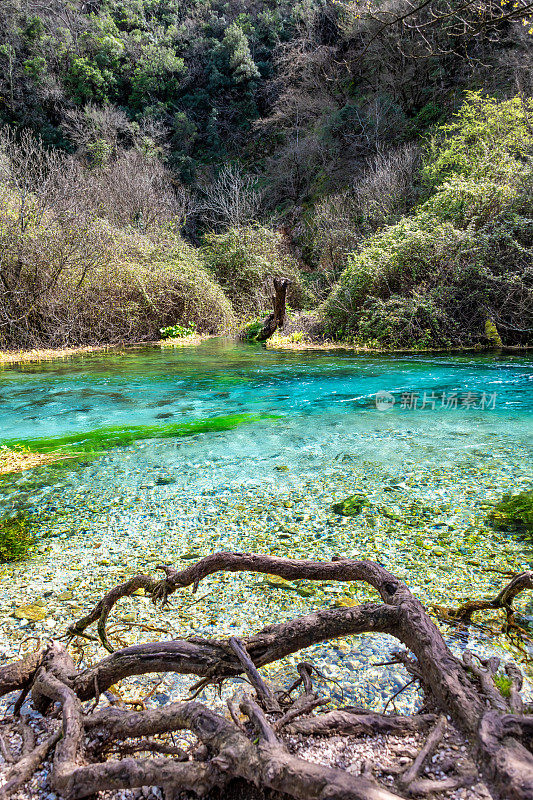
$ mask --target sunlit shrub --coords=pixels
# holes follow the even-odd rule
[[[526,343],[531,339],[529,322],[533,316],[533,202],[532,133],[525,114],[533,110],[533,102],[525,106],[518,100],[498,102],[472,93],[454,121],[441,129],[440,136],[431,146],[424,177],[433,191],[414,213],[366,238],[358,251],[347,256],[345,269],[323,306],[328,335],[386,347],[434,347],[490,344],[485,325],[488,319],[508,343]]]
[[[479,92],[468,92],[464,103],[450,123],[440,127],[430,146],[423,173],[430,186],[435,187],[453,175],[482,180],[506,182],[513,179],[524,167],[526,161],[532,157],[533,131],[531,121],[533,114],[533,98],[524,99],[517,97],[503,101],[484,96]]]
[[[188,324],[184,325],[177,324],[165,327],[160,329],[161,339],[177,338],[186,338],[195,336],[197,333],[196,326]]]
[[[22,231],[15,218],[16,212],[7,201],[0,211],[0,266],[11,289],[0,294],[0,346],[6,349],[13,347],[54,346],[158,340],[160,328],[182,322],[195,325],[199,332],[217,333],[230,331],[235,323],[230,301],[205,268],[196,250],[174,234],[162,231],[146,235],[117,228],[98,218],[58,217],[47,210]]]
[[[209,234],[205,236],[205,241],[202,251],[206,266],[215,277],[232,302],[237,315],[243,318],[254,316],[259,312],[272,310],[273,277],[283,277],[292,280],[287,296],[288,302],[295,307],[301,306],[306,298],[297,262],[290,252],[281,233],[259,225],[238,228],[232,228],[221,234]]]

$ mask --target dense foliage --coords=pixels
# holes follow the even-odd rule
[[[461,91],[475,84],[499,91],[517,81],[529,91],[531,58],[521,0],[502,13],[500,0],[473,0],[461,17],[462,4],[446,6],[446,0],[431,0],[425,4],[429,18],[413,16],[408,27],[393,22],[409,9],[404,0],[394,0],[383,13],[379,3],[267,0],[227,4],[218,0],[4,0],[0,5],[0,123],[33,128],[49,144],[80,152],[93,164],[112,160],[118,147],[129,147],[136,136],[146,148],[158,152],[174,174],[199,189],[212,178],[211,168],[236,158],[254,172],[263,172],[268,184],[268,205],[286,213],[292,205],[348,186],[364,167],[365,159],[421,136],[459,104]],[[470,30],[468,38],[460,33],[461,27]]]
[[[237,3],[232,10],[223,2],[192,0],[92,0],[86,3],[63,0],[39,5],[28,0],[21,3],[8,1],[0,9],[0,29],[4,40],[0,47],[1,87],[4,100],[0,112],[3,121],[38,128],[46,143],[73,146],[83,122],[84,109],[111,105],[125,112],[124,125],[116,127],[120,137],[128,138],[128,122],[135,121],[150,139],[160,133],[169,147],[169,163],[188,180],[199,164],[228,156],[245,146],[253,153],[249,135],[251,124],[265,111],[267,100],[264,85],[273,72],[273,54],[277,45],[293,36],[306,8],[305,3],[261,2],[254,6]],[[103,129],[88,141],[90,157],[97,161],[106,156],[110,141]]]
[[[204,246],[202,251],[206,264],[232,301],[240,318],[253,316],[259,311],[271,310],[272,301],[272,277],[285,277],[292,281],[288,294],[289,302],[300,305],[304,299],[311,300],[305,295],[297,261],[291,254],[283,235],[265,227],[256,225],[239,228],[231,228],[221,234],[209,234],[204,237]]]
[[[141,232],[130,227],[119,227],[99,216],[88,203],[81,203],[78,194],[83,174],[79,175],[70,158],[50,156],[35,139],[26,135],[21,144],[13,143],[6,150],[11,159],[4,167],[4,181],[0,183],[0,348],[74,345],[159,339],[159,329],[172,324],[178,319],[193,323],[200,331],[212,333],[230,330],[235,320],[231,304],[205,267],[197,251],[170,228],[153,227]]]
[[[533,25],[527,2],[429,0],[416,8],[405,0],[384,4],[365,0],[262,0],[229,4],[208,0],[5,0],[0,6],[0,346],[63,345],[157,339],[160,328],[194,325],[199,332],[226,332],[270,307],[273,276],[291,278],[290,306],[316,310],[290,322],[293,339],[311,332],[381,347],[523,344],[531,339],[531,147],[533,79],[531,36]]]
[[[430,196],[411,213],[364,240],[359,250],[352,254],[338,284],[325,303],[326,327],[334,336],[385,347],[424,347],[481,344],[487,337],[486,322],[490,321],[509,343],[523,343],[532,340],[533,298],[533,127],[533,101],[523,102],[520,98],[499,102],[472,93],[451,123],[440,128],[430,147],[421,175]]]

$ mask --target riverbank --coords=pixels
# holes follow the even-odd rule
[[[494,353],[517,354],[531,352],[533,346],[514,347],[506,347],[496,348],[488,346],[437,348],[399,348],[395,349],[381,348],[373,348],[346,341],[316,340],[294,339],[290,336],[279,336],[275,335],[265,342],[267,349],[278,350],[309,351],[323,351],[348,350],[356,354],[381,355],[392,355],[396,354],[413,355],[427,353],[440,353],[444,354],[461,353]]]
[[[158,341],[154,343],[156,346],[165,347],[185,347],[198,345],[207,340],[214,337],[208,335],[194,334],[196,335],[164,339]]]
[[[121,346],[101,345],[84,346],[69,348],[45,349],[40,349],[9,351],[0,351],[0,367],[19,363],[36,362],[67,358],[88,353],[109,351],[120,347]]]
[[[38,453],[20,450],[14,450],[0,446],[0,475],[4,475],[23,472],[25,470],[48,464],[71,457],[62,453]]]
[[[424,747],[428,734],[422,725],[417,727],[415,715],[413,729],[402,733],[364,734],[364,724],[359,732],[314,736],[282,732],[278,736],[282,745],[293,755],[312,764],[344,771],[348,780],[352,776],[367,775],[390,796],[389,792],[402,791],[404,787],[398,778],[411,768]],[[468,750],[468,742],[452,723],[448,723],[443,737],[423,760],[419,768],[425,782],[441,789],[432,795],[440,800],[490,800],[491,795],[480,771]],[[15,800],[50,800],[52,791],[53,753],[51,752],[38,767],[25,786],[12,795]],[[6,724],[3,733],[4,751],[19,759],[23,751],[23,739],[12,725],[14,694],[0,700],[0,707]],[[53,734],[57,727],[54,720],[35,712],[27,715],[25,725],[33,732],[36,742],[40,744]],[[224,790],[225,800],[262,800],[264,793],[262,789],[238,782]],[[105,795],[110,800],[135,800],[142,795],[135,789],[108,790]],[[12,765],[6,756],[0,754],[0,780],[3,784],[9,776]],[[175,746],[176,733],[158,736],[159,743]],[[190,746],[193,740],[189,733],[180,732],[179,741],[183,747]],[[164,709],[165,705],[149,697],[146,704],[150,710]],[[147,796],[153,800],[161,800],[161,788],[153,787]],[[215,800],[220,797],[220,790],[212,790],[205,796],[206,800]],[[109,702],[104,694],[100,699],[100,710],[109,709]],[[304,723],[314,718],[306,715],[300,719]],[[124,747],[119,759],[130,754]],[[211,704],[202,698],[208,709]],[[436,719],[429,725],[434,728]]]
[[[67,348],[22,350],[12,351],[0,351],[0,367],[23,363],[47,361],[58,359],[65,359],[81,355],[102,352],[118,352],[127,348],[160,346],[175,347],[194,346],[212,337],[205,335],[195,335],[195,336],[167,339],[148,342],[132,342],[128,344],[83,346]]]
[[[513,354],[527,353],[533,351],[533,346],[493,348],[473,347],[410,349],[406,348],[390,349],[365,347],[346,341],[331,341],[295,340],[290,336],[274,336],[265,342],[266,348],[271,350],[314,351],[350,351],[355,354],[372,355],[380,355],[438,353],[483,353],[487,352]],[[0,368],[18,364],[66,359],[87,354],[107,352],[117,353],[131,349],[143,347],[172,347],[179,348],[197,346],[214,337],[210,335],[196,335],[192,336],[145,342],[132,342],[128,344],[84,346],[71,348],[39,349],[12,351],[0,351]]]

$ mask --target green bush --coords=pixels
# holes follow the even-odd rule
[[[234,327],[234,316],[229,300],[204,267],[197,251],[178,237],[166,235],[157,240],[147,236],[113,230],[113,243],[117,256],[89,275],[82,288],[82,297],[76,304],[79,335],[90,333],[97,338],[108,337],[130,341],[152,340],[158,338],[161,329],[176,324],[191,327],[202,333],[227,333]],[[71,283],[69,287],[70,301],[76,302],[72,296],[75,286]],[[107,318],[112,321],[112,329],[106,336]]]
[[[413,297],[393,296],[387,300],[372,299],[365,303],[361,312],[357,341],[361,344],[371,344],[376,347],[422,349],[436,346],[445,348],[451,345],[454,339],[446,313],[429,296]]]
[[[347,256],[345,269],[323,306],[328,336],[384,347],[440,347],[490,344],[486,326],[487,320],[505,333],[506,343],[527,343],[532,337],[527,333],[533,313],[533,284],[529,270],[533,254],[533,171],[532,167],[533,137],[520,100],[498,102],[472,93],[453,123],[442,128],[437,144],[433,141],[424,175],[433,192],[415,212],[364,240],[359,250]]]
[[[426,329],[437,331],[439,340],[446,322],[433,306],[431,298],[425,303],[418,295],[419,288],[432,272],[449,275],[456,270],[457,261],[470,242],[469,236],[427,214],[421,214],[415,217],[408,217],[369,238],[359,252],[348,257],[348,264],[337,286],[328,297],[324,306],[326,321],[326,333],[336,338],[355,338],[362,343],[377,340],[384,346],[414,346],[419,343],[415,325],[412,331],[409,324],[402,330],[402,319],[423,324],[420,330],[427,345]],[[434,318],[434,322],[426,324],[426,317]],[[399,334],[402,341],[396,341]]]
[[[195,325],[184,325],[176,324],[174,325],[165,327],[160,329],[161,339],[175,338],[185,338],[195,336],[197,332]]]
[[[45,346],[51,347],[154,340],[159,338],[161,328],[176,324],[195,327],[200,333],[226,333],[233,329],[235,321],[230,301],[205,268],[197,250],[172,233],[159,230],[147,235],[116,227],[101,219],[79,216],[57,218],[48,210],[21,230],[10,193],[0,185],[0,193],[5,201],[0,208],[0,266],[13,292],[4,292],[0,299],[0,315],[5,322],[0,331],[0,348]]]
[[[265,320],[265,316],[252,321],[248,323],[240,333],[239,338],[244,341],[250,342],[254,342],[259,333],[263,330]]]
[[[236,228],[231,228],[222,234],[209,234],[205,236],[202,252],[205,264],[231,300],[237,316],[241,318],[255,317],[259,313],[271,310],[273,293],[272,282],[274,277],[285,277],[292,281],[287,296],[288,302],[295,307],[300,307],[307,298],[302,282],[297,262],[290,253],[281,233],[259,225]]]
[[[438,189],[435,193],[422,207],[423,211],[434,216],[439,220],[450,222],[456,227],[462,229],[468,227],[481,228],[502,215],[521,211],[529,202],[520,187],[505,183],[454,176]]]
[[[430,187],[436,187],[453,175],[480,180],[506,182],[515,178],[526,166],[526,162],[530,159],[533,142],[533,129],[530,121],[533,110],[533,98],[523,100],[519,97],[504,101],[482,96],[481,92],[467,92],[465,101],[451,122],[440,127],[430,144],[423,174]]]
[[[29,530],[29,524],[27,519],[24,515],[20,514],[10,518],[5,518],[0,520],[0,563],[5,563],[23,560],[27,555],[33,543],[33,537]]]

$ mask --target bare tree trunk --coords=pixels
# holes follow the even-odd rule
[[[277,329],[283,327],[285,319],[286,307],[286,296],[287,290],[291,282],[289,279],[281,278],[274,278],[274,287],[275,291],[274,302],[274,310],[264,322],[262,330],[256,335],[255,340],[262,343],[272,336]]]

